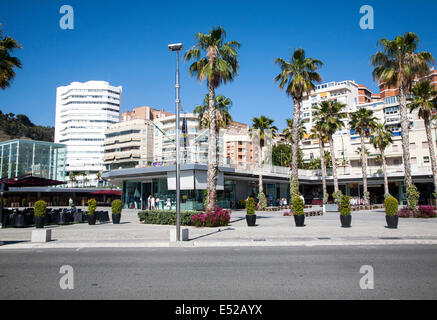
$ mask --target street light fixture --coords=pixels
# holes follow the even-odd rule
[[[176,95],[175,99],[176,115],[175,123],[176,137],[176,241],[180,241],[180,137],[179,128],[180,124],[179,122],[180,100],[180,93],[179,57],[179,51],[183,49],[182,43],[177,43],[168,45],[168,51],[176,51],[176,81],[175,85]]]

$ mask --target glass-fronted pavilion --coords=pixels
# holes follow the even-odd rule
[[[15,139],[0,143],[0,152],[1,156],[0,173],[0,178],[12,178],[28,174],[38,177],[55,180],[65,181],[65,163],[66,145],[57,143],[20,139]]]

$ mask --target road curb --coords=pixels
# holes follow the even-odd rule
[[[65,243],[53,241],[45,243],[30,243],[8,244],[1,246],[0,250],[31,249],[72,249],[95,248],[176,248],[180,247],[185,248],[227,247],[303,247],[326,246],[368,246],[391,245],[437,245],[437,240],[433,239],[398,239],[396,240],[328,240],[294,241],[256,241],[252,240],[246,241],[225,241],[219,242],[215,241],[195,242],[197,241],[171,242],[152,242],[148,243],[138,242],[83,242],[78,243],[64,242]]]

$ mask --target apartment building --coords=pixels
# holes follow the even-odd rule
[[[252,140],[249,134],[249,126],[239,122],[232,121],[228,128],[223,131],[223,135],[222,137],[224,146],[223,150],[224,152],[223,156],[227,164],[231,167],[241,169],[248,169],[253,168],[253,165],[257,163],[258,158],[257,153]]]
[[[153,120],[173,114],[164,111],[163,109],[159,110],[148,106],[133,108],[132,111],[129,110],[121,114],[121,122],[112,125],[105,131],[104,150],[104,156],[105,170],[108,171],[116,169],[143,167],[147,167],[152,165],[154,160],[154,133],[155,127]]]
[[[181,142],[181,163],[207,163],[208,155],[208,129],[199,127],[199,119],[198,114],[192,113],[185,113],[180,114]],[[175,124],[175,114],[158,118],[153,121],[155,125],[154,140],[154,162],[169,164],[176,161],[176,146],[175,141],[176,137]],[[222,150],[223,146],[220,133],[217,140],[218,142],[218,150]]]
[[[84,83],[78,82],[73,82],[67,86],[57,87],[56,100],[55,141],[66,145],[66,167],[67,177],[73,173],[77,174],[81,173],[77,179],[84,179],[81,184],[84,186],[98,186],[98,173],[104,171],[104,160],[103,162],[105,130],[112,124],[118,123],[120,119],[121,98],[122,90],[121,86],[115,87],[104,81],[89,81]],[[69,185],[73,185],[68,177]]]

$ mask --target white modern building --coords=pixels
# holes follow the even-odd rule
[[[121,98],[122,90],[121,86],[115,87],[104,81],[89,81],[84,83],[74,82],[67,86],[57,87],[55,130],[55,142],[67,145],[66,162],[66,170],[68,177],[73,173],[77,175],[76,180],[84,180],[78,185],[87,186],[97,186],[98,182],[98,174],[104,170],[104,147],[105,131],[110,125],[120,121]]]

